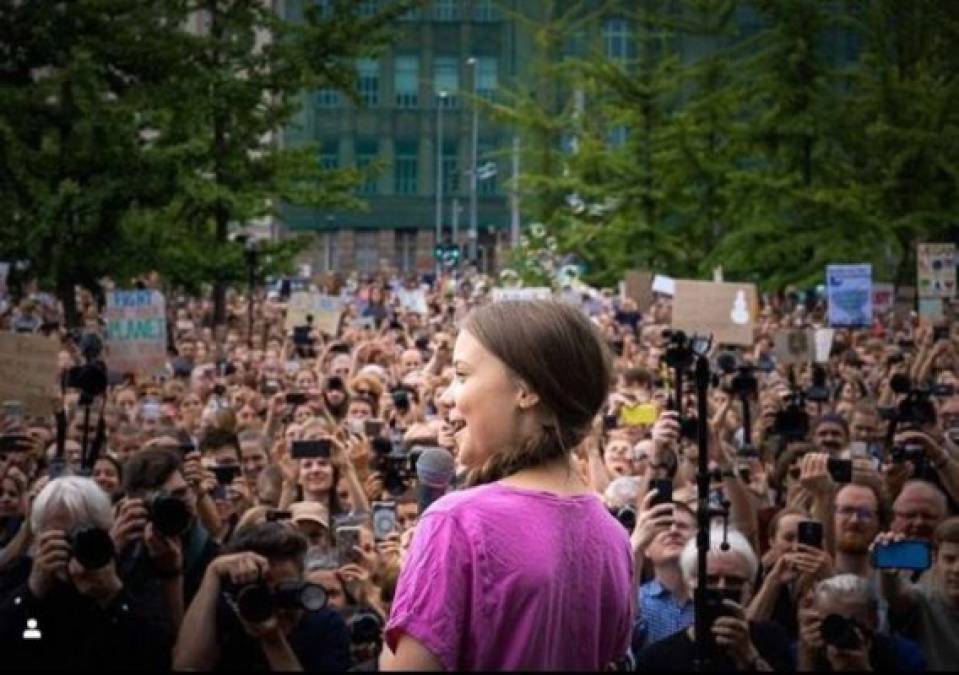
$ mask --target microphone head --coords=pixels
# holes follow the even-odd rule
[[[450,484],[455,472],[455,460],[450,452],[441,447],[435,446],[423,449],[416,464],[416,472],[418,481],[424,485],[436,488],[445,488]]]

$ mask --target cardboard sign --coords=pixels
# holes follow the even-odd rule
[[[889,283],[873,283],[872,299],[874,316],[881,316],[893,309],[895,302],[895,288],[893,284]]]
[[[830,326],[857,327],[867,327],[872,325],[872,269],[870,264],[859,264],[857,265],[829,265],[826,270],[827,284],[828,319]]]
[[[38,416],[49,416],[52,408],[51,396],[58,391],[59,378],[58,355],[60,348],[58,340],[40,335],[1,332],[0,337],[0,399],[21,401],[27,414]]]
[[[502,288],[498,287],[491,290],[491,301],[533,300],[552,299],[552,292],[550,288],[544,287],[512,288]]]
[[[338,298],[317,293],[307,292],[296,292],[291,295],[287,310],[285,325],[286,330],[291,330],[295,327],[309,324],[307,317],[312,316],[312,325],[328,335],[337,336],[340,320],[343,309],[342,301]]]
[[[656,275],[653,280],[652,287],[652,291],[655,293],[659,293],[670,296],[674,296],[676,292],[676,283],[674,279],[661,275]]]
[[[165,300],[160,292],[153,290],[116,290],[107,294],[107,305],[104,316],[106,327],[104,359],[109,369],[121,373],[131,373],[144,376],[151,376],[165,369],[167,358],[167,334]]]
[[[952,243],[944,243],[932,244],[918,244],[917,255],[917,265],[918,287],[919,296],[923,298],[941,298],[950,299],[956,296],[956,272],[957,256],[956,245]]]
[[[428,315],[428,309],[425,292],[421,289],[409,289],[401,288],[396,290],[396,294],[402,308],[424,315]]]
[[[675,295],[672,307],[672,327],[688,332],[711,333],[715,343],[746,346],[752,346],[754,324],[759,311],[756,285],[747,283],[721,283],[685,280],[675,280]]]
[[[776,332],[774,336],[774,354],[777,364],[784,365],[801,365],[809,362],[814,358],[815,336],[814,331],[797,329]]]
[[[622,288],[622,297],[632,299],[637,305],[638,311],[642,312],[646,312],[652,304],[654,300],[652,286],[652,280],[653,276],[651,272],[639,270],[634,270],[626,272]]]

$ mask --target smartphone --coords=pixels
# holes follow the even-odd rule
[[[651,505],[656,506],[660,504],[667,504],[673,502],[672,492],[673,484],[671,479],[653,479],[650,484],[650,489],[656,489],[657,493]]]
[[[364,427],[364,432],[367,437],[372,438],[378,437],[382,432],[384,425],[384,421],[380,419],[366,419],[363,421]]]
[[[336,527],[335,534],[337,547],[338,563],[341,566],[355,562],[356,556],[355,547],[359,545],[359,535],[360,527],[352,525]]]
[[[332,443],[330,439],[320,439],[316,440],[293,441],[291,453],[293,458],[298,459],[319,457],[328,459],[331,455]]]
[[[293,516],[292,511],[286,510],[270,509],[266,514],[266,521],[270,522],[284,520],[291,520]]]
[[[906,540],[874,547],[872,557],[872,565],[878,569],[899,569],[921,571],[928,569],[932,564],[932,556],[930,544],[922,540]]]
[[[181,457],[184,457],[189,454],[196,450],[195,446],[191,443],[179,444],[178,448],[181,454]]]
[[[817,521],[806,520],[798,522],[797,531],[797,541],[802,544],[819,549],[823,548],[823,527],[821,523]]]
[[[21,434],[0,435],[0,452],[25,452],[33,449],[33,439],[27,435]]]
[[[630,406],[624,406],[620,414],[619,421],[624,426],[649,426],[653,424],[657,421],[659,415],[657,405],[650,403],[638,404]]]
[[[309,397],[306,393],[302,392],[288,392],[286,395],[286,403],[289,405],[298,406],[307,403]]]
[[[848,483],[852,481],[852,461],[833,458],[829,458],[827,462],[827,470],[835,483]]]
[[[867,443],[862,441],[854,441],[849,445],[850,457],[854,459],[859,458],[865,458],[869,456],[868,447]]]
[[[218,484],[225,486],[230,485],[233,481],[241,472],[241,467],[234,465],[221,465],[219,466],[212,466],[211,471],[215,474]]]
[[[19,426],[23,424],[24,415],[23,404],[19,401],[10,400],[2,402],[2,410],[5,418],[10,426]]]
[[[391,501],[387,502],[378,502],[372,502],[372,516],[374,536],[376,541],[380,541],[384,540],[392,533],[397,530],[396,507],[396,503]]]

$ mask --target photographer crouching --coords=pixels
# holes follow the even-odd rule
[[[47,484],[35,499],[30,516],[35,539],[28,580],[9,594],[0,606],[0,648],[5,669],[88,669],[96,671],[107,669],[168,670],[173,636],[166,610],[158,596],[131,592],[117,572],[114,546],[109,533],[114,521],[109,498],[91,478],[69,476],[56,479]]]
[[[229,546],[208,565],[199,590],[186,613],[174,651],[174,670],[215,670],[342,671],[350,667],[350,635],[346,625],[336,611],[326,607],[326,595],[322,587],[302,581],[307,543],[305,538],[285,523],[267,522],[240,530]]]

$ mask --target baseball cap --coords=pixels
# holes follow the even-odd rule
[[[311,521],[319,524],[325,528],[329,529],[329,522],[326,508],[321,504],[317,502],[312,502],[302,501],[291,504],[289,509],[292,514],[292,520],[294,523],[304,521]]]

